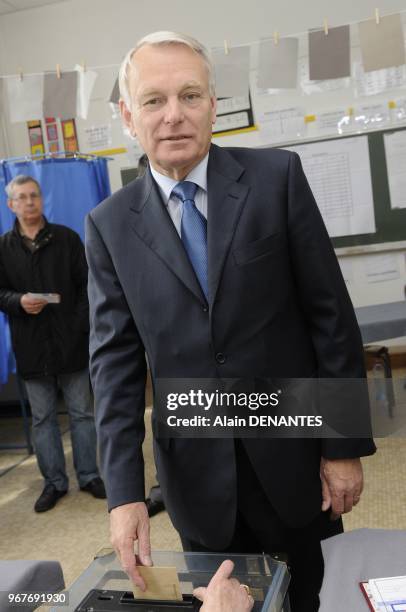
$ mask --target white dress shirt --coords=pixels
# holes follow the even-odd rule
[[[173,189],[180,181],[175,180],[156,171],[150,163],[151,172],[154,179],[157,183],[164,203],[180,237],[181,234],[181,223],[183,204],[177,197],[170,197]],[[193,182],[198,185],[195,197],[195,206],[207,220],[207,173],[208,157],[208,153],[189,173],[183,180]]]

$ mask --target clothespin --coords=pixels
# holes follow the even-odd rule
[[[380,23],[380,12],[378,8],[376,8],[375,11],[375,17],[376,25],[379,25]]]
[[[324,18],[324,32],[326,36],[328,35],[329,31],[328,22],[327,18]]]
[[[56,70],[57,78],[60,79],[61,79],[61,75],[60,64],[56,64]]]
[[[18,73],[19,71],[19,77],[21,83],[23,80],[23,72],[22,67],[19,67]]]
[[[224,40],[224,49],[225,55],[228,55],[229,53],[229,49],[228,42],[225,38]]]
[[[275,46],[276,45],[278,45],[279,41],[279,32],[276,30],[275,29],[273,36]]]

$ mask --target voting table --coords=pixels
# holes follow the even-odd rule
[[[356,308],[355,311],[359,327],[360,327],[362,338],[364,344],[370,343],[392,338],[406,336],[406,301],[400,301],[398,302],[388,303],[362,307]]]
[[[406,530],[367,529],[363,528],[335,536],[322,542],[322,547],[325,564],[325,572],[323,584],[320,596],[321,603],[319,612],[368,612],[368,606],[359,586],[360,582],[375,578],[406,575]]]
[[[65,587],[64,579],[62,569],[60,563],[56,561],[36,560],[0,560],[0,608],[1,612],[15,612],[19,610],[22,612],[30,612],[37,608],[39,601],[51,601],[47,598],[47,594],[56,594]],[[40,598],[42,593],[44,599]],[[34,593],[38,596],[36,599]],[[22,599],[25,597],[29,599]]]
[[[235,555],[192,553],[165,551],[153,551],[152,558],[155,566],[176,568],[184,601],[179,603],[171,602],[160,604],[147,603],[132,599],[130,582],[123,571],[115,554],[111,549],[102,549],[90,565],[66,592],[69,605],[51,607],[51,612],[89,612],[106,612],[124,610],[128,612],[156,612],[176,610],[198,610],[200,606],[198,601],[192,601],[192,590],[199,586],[206,586],[224,559],[231,559],[235,564],[233,575],[242,583],[249,586],[251,594],[255,601],[253,612],[291,612],[286,596],[289,583],[289,574],[286,564],[267,555]]]

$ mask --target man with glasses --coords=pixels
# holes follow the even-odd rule
[[[34,444],[39,468],[45,481],[44,489],[34,506],[35,512],[44,512],[54,507],[58,500],[67,493],[68,485],[62,441],[57,418],[58,389],[61,389],[69,413],[74,465],[80,488],[98,498],[105,498],[104,486],[99,474],[96,461],[96,438],[88,375],[88,335],[87,266],[82,242],[77,234],[65,226],[48,223],[43,214],[43,202],[39,183],[30,176],[18,175],[7,185],[8,207],[17,215],[13,230],[0,237],[0,307],[9,317],[13,345],[19,374],[24,380],[32,412]]]

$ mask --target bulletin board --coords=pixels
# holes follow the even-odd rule
[[[406,128],[391,129],[355,135],[343,136],[339,138],[328,138],[321,140],[309,141],[305,143],[301,141],[296,144],[305,147],[317,142],[328,142],[341,141],[347,138],[367,138],[368,143],[373,202],[373,213],[375,217],[376,232],[371,233],[363,233],[336,237],[332,237],[332,242],[335,249],[343,249],[341,248],[386,244],[403,242],[406,247],[406,208],[392,208],[391,203],[388,172],[384,141],[385,134],[392,134],[400,132],[406,135]],[[137,177],[137,171],[134,167],[120,170],[123,185]],[[365,247],[365,253],[371,250]],[[397,249],[401,245],[396,244]],[[404,173],[406,174],[406,163]]]
[[[332,242],[335,249],[340,249],[346,247],[366,246],[404,242],[406,247],[406,208],[392,208],[391,201],[387,161],[385,150],[385,134],[393,134],[401,132],[406,136],[406,128],[390,129],[363,134],[340,137],[340,140],[347,138],[368,138],[368,143],[373,199],[373,211],[375,218],[376,231],[372,233],[366,233],[336,237],[332,237]],[[317,141],[305,142],[300,142],[300,147],[305,147]],[[328,138],[323,142],[336,141],[337,139]],[[406,164],[404,172],[406,173]]]

